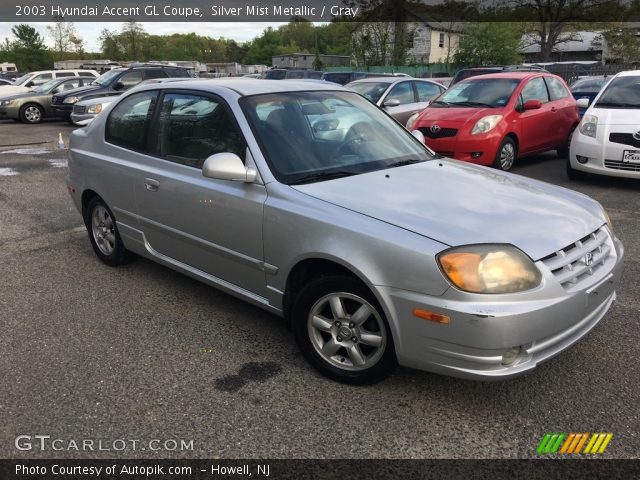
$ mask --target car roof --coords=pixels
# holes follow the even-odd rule
[[[521,80],[538,76],[556,76],[544,71],[513,71],[511,72],[504,72],[488,74],[480,75],[467,78],[461,81],[460,83],[464,82],[495,78],[500,79],[517,79]]]
[[[333,90],[350,91],[342,86],[328,82],[323,83],[294,80],[289,80],[285,82],[281,80],[274,80],[254,79],[243,77],[238,77],[228,78],[216,79],[195,79],[161,83],[146,85],[141,89],[136,86],[136,91],[161,88],[177,88],[190,90],[215,91],[215,89],[221,87],[235,92],[241,96],[274,93],[302,91],[310,91]]]
[[[640,70],[631,70],[627,71],[624,71],[617,74],[616,76],[640,76]]]
[[[414,78],[412,77],[387,76],[382,76],[380,77],[372,77],[360,79],[354,81],[349,83],[355,84],[353,83],[370,83],[374,82],[379,83],[389,83],[389,84],[402,81],[405,81],[409,79],[414,80]],[[423,79],[418,79],[421,80]]]

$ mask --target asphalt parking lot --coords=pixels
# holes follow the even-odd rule
[[[638,458],[640,450],[640,368],[639,299],[640,273],[640,182],[598,177],[577,183],[566,179],[564,162],[551,153],[519,161],[513,172],[586,193],[601,202],[611,214],[615,231],[626,247],[625,269],[615,306],[598,326],[577,345],[522,378],[495,383],[467,381],[406,369],[371,387],[350,387],[321,378],[304,360],[281,319],[143,258],[123,268],[109,268],[96,260],[80,219],[66,193],[66,151],[55,149],[59,131],[66,140],[72,128],[61,121],[29,126],[0,120],[0,369],[3,387],[0,398],[0,458],[509,458],[536,457],[535,448],[546,432],[612,432],[614,436],[603,458]],[[126,440],[128,449],[104,451],[44,448],[16,449],[15,440],[18,435],[44,435],[63,440],[58,446],[90,439],[115,448],[115,440]],[[150,440],[176,441],[176,449],[149,450]],[[182,451],[180,440],[193,446]]]

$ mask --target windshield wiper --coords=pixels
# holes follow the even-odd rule
[[[449,106],[450,104],[451,103],[441,100],[437,100],[431,103],[431,105],[432,105],[436,104]]]
[[[595,105],[596,109],[598,107],[611,107],[616,108],[614,107],[629,108],[636,108],[640,107],[640,105],[638,104],[627,103],[609,102],[599,102]]]
[[[465,101],[463,102],[459,102],[451,103],[451,105],[455,105],[472,106],[477,106],[493,108],[495,106],[487,103],[470,101]]]
[[[356,172],[348,171],[338,171],[334,172],[323,172],[306,175],[299,178],[289,183],[289,185],[293,185],[316,182],[321,181],[335,179],[350,176],[356,175]]]
[[[424,159],[407,159],[409,160],[404,160],[395,162],[389,165],[388,164],[388,168],[392,168],[404,166],[422,162],[427,161]]]

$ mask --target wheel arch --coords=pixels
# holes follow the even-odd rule
[[[313,279],[323,276],[340,275],[352,278],[360,282],[370,290],[380,304],[383,310],[387,314],[384,303],[376,291],[366,279],[362,272],[350,265],[346,265],[340,262],[335,259],[317,256],[301,259],[289,270],[286,281],[283,302],[283,315],[286,321],[288,328],[291,328],[292,318],[290,314],[297,295],[304,286]]]

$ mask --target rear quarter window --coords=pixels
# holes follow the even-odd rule
[[[146,149],[148,130],[152,115],[157,99],[158,91],[145,91],[127,97],[112,110],[107,120],[105,131],[105,140],[110,143],[132,150],[144,152]]]

